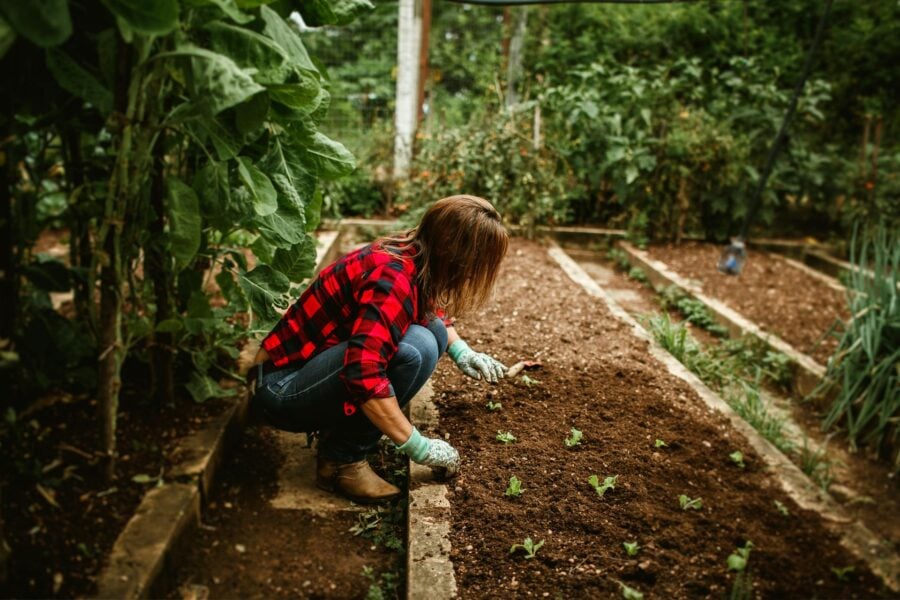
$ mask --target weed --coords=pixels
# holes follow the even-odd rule
[[[664,440],[660,439],[655,439],[654,446],[656,448],[661,448],[668,447],[668,445]]]
[[[788,508],[781,502],[777,500],[773,500],[775,505],[780,514],[784,516],[790,516],[790,512]]]
[[[799,458],[801,469],[820,486],[823,491],[827,491],[834,479],[833,469],[835,462],[827,458],[826,450],[823,446],[816,450],[812,450],[809,446],[809,439],[804,436],[803,445],[799,453]]]
[[[645,285],[649,283],[649,281],[644,271],[640,267],[634,266],[627,273],[628,277],[640,283]]]
[[[794,449],[793,443],[786,438],[784,431],[784,419],[771,413],[761,396],[759,388],[740,380],[739,391],[725,394],[725,400],[738,414],[752,426],[765,438],[783,452],[788,453]]]
[[[743,548],[737,548],[733,554],[729,555],[727,562],[728,569],[736,572],[735,580],[729,598],[732,600],[750,600],[752,597],[752,580],[747,568],[751,550],[753,546],[752,542],[747,540]]]
[[[730,458],[732,462],[742,469],[746,466],[743,459],[743,455],[741,451],[736,451],[729,454],[729,458]]]
[[[625,549],[628,556],[632,557],[637,555],[641,547],[636,540],[633,542],[624,542],[623,546]]]
[[[600,497],[603,497],[608,490],[615,488],[618,480],[618,475],[612,476],[607,476],[601,484],[597,475],[593,474],[589,476],[588,481]]]
[[[377,528],[381,521],[381,511],[377,507],[364,512],[358,513],[357,518],[357,523],[350,528],[349,532],[355,536],[359,536],[365,533],[373,530]]]
[[[573,427],[570,431],[570,436],[564,440],[565,445],[570,448],[580,444],[583,436],[583,432]]]
[[[751,541],[747,540],[742,548],[737,548],[733,554],[729,555],[727,562],[729,570],[740,572],[744,571],[746,568],[748,563],[751,550],[754,547]]]
[[[630,262],[626,253],[618,247],[613,247],[608,250],[606,255],[608,259],[615,263],[617,268],[623,271],[627,271],[630,267]]]
[[[515,475],[510,478],[508,486],[504,494],[509,497],[519,497],[525,490],[521,486],[521,481]]]
[[[686,294],[678,286],[671,285],[663,290],[660,295],[660,303],[664,310],[675,309],[684,316],[687,321],[710,332],[719,337],[727,337],[728,329],[716,321],[712,313],[704,303]]]
[[[691,499],[689,496],[682,494],[678,497],[680,507],[683,510],[692,509],[697,510],[701,510],[702,506],[702,499],[698,497],[698,498]]]
[[[534,558],[539,549],[544,545],[544,539],[537,543],[534,543],[530,537],[526,537],[522,544],[513,544],[510,549],[510,554],[514,553],[518,549],[522,549],[525,553],[525,558],[528,559]]]
[[[517,441],[517,438],[510,432],[503,432],[498,429],[497,434],[495,439],[505,444],[510,443]]]
[[[376,576],[373,568],[364,565],[363,570],[363,575],[371,582],[365,597],[366,600],[385,600],[389,598],[395,598],[397,595],[399,580],[399,574],[395,572],[383,572],[380,576]]]
[[[855,571],[855,567],[851,566],[844,567],[831,567],[831,572],[835,575],[838,580],[842,582],[846,582],[849,580],[848,575]]]
[[[489,411],[496,411],[502,409],[502,403],[498,402],[489,401],[486,405]]]

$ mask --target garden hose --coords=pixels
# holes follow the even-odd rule
[[[732,238],[731,242],[722,253],[717,266],[718,270],[729,275],[739,275],[746,259],[746,242],[750,226],[754,221],[761,204],[762,195],[787,135],[787,130],[796,110],[800,95],[810,74],[824,34],[825,25],[832,5],[833,0],[826,0],[824,9],[819,21],[813,42],[807,54],[804,66],[796,85],[789,105],[777,134],[773,142],[762,172],[750,200],[748,210],[740,234],[737,238]]]

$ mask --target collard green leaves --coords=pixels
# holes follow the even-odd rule
[[[301,4],[300,11],[306,23],[311,26],[330,25],[343,25],[352,21],[360,14],[373,9],[374,5],[368,0],[309,0]]]
[[[267,265],[260,265],[251,271],[240,274],[239,279],[240,285],[249,299],[251,307],[257,318],[265,322],[271,323],[278,319],[280,315],[275,306],[285,307],[286,303],[283,297],[290,289],[290,281],[288,277]]]
[[[67,53],[57,48],[51,48],[46,51],[46,63],[49,70],[57,82],[61,87],[75,96],[90,103],[106,115],[112,108],[112,93],[90,73],[82,67]]]
[[[169,214],[169,230],[170,249],[175,261],[177,271],[187,266],[196,254],[200,246],[202,225],[198,196],[192,188],[177,178],[172,177],[167,180],[167,206]]]
[[[276,192],[269,178],[259,169],[253,163],[248,157],[238,157],[238,172],[243,183],[253,199],[254,209],[258,215],[265,216],[274,213],[278,208]]]
[[[59,45],[69,38],[72,33],[72,24],[67,0],[0,0],[0,14],[11,30],[39,46],[48,47]]]

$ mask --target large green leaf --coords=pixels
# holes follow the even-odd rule
[[[192,87],[191,91],[194,103],[204,112],[210,115],[214,115],[226,109],[241,103],[265,89],[253,80],[249,73],[243,70],[227,56],[201,48],[185,45],[174,51],[157,54],[157,58],[174,57],[182,57],[191,59]]]
[[[300,71],[298,81],[268,86],[269,94],[274,101],[279,102],[303,114],[310,114],[319,107],[324,97],[320,83],[315,77],[304,71]]]
[[[188,125],[200,141],[209,141],[212,145],[217,155],[220,160],[229,160],[235,158],[240,153],[242,146],[241,142],[233,134],[222,122],[221,117],[205,117],[193,119]]]
[[[57,48],[51,48],[46,51],[45,59],[48,69],[61,87],[75,96],[90,103],[105,114],[110,112],[112,108],[112,93],[90,73],[73,60],[69,54]]]
[[[179,18],[179,11],[178,0],[102,0],[109,10],[126,23],[136,32],[148,35],[164,35],[172,31],[178,26]]]
[[[302,210],[291,204],[291,201],[279,194],[279,206],[277,211],[268,215],[256,217],[253,222],[263,237],[270,245],[280,248],[288,248],[302,241],[305,236],[306,226],[305,214]]]
[[[316,243],[313,237],[305,235],[302,241],[287,249],[281,248],[277,249],[271,264],[272,268],[284,274],[293,282],[301,282],[312,274],[316,259]]]
[[[284,82],[293,71],[288,55],[281,47],[269,38],[249,29],[215,21],[206,27],[210,35],[211,49],[226,55],[243,69],[256,69],[253,79],[261,84],[279,84]]]
[[[295,68],[318,74],[318,70],[315,66],[295,29],[273,10],[264,5],[260,10],[260,14],[265,24],[264,33],[277,43],[289,56]]]
[[[260,130],[268,116],[269,107],[270,103],[268,94],[264,93],[260,93],[255,95],[246,102],[242,103],[235,108],[235,124],[239,133],[246,135],[251,134]]]
[[[192,7],[198,7],[211,4],[217,7],[228,17],[233,21],[240,24],[244,24],[248,23],[254,19],[252,16],[242,12],[239,8],[235,0],[183,0],[183,4]]]
[[[68,39],[72,32],[72,25],[67,0],[0,0],[0,14],[12,30],[40,47],[49,47],[58,45]]]
[[[303,145],[303,151],[304,162],[314,166],[317,174],[324,179],[329,180],[337,179],[347,175],[355,169],[355,157],[340,143],[332,140],[323,134],[316,132],[308,144]]]
[[[275,321],[280,317],[275,305],[282,308],[286,306],[282,296],[290,290],[290,281],[286,276],[267,265],[260,265],[251,271],[239,274],[239,282],[246,295],[257,318],[267,322]]]
[[[374,9],[374,5],[368,0],[306,0],[300,4],[299,9],[305,21],[309,26],[334,25],[344,25],[349,23],[361,14]]]
[[[271,177],[279,194],[279,204],[287,203],[299,211],[304,211],[307,203],[311,199],[316,187],[316,178],[311,165],[304,164],[302,153],[297,147],[301,144],[289,145],[286,141],[285,136],[279,136],[274,139],[268,152],[261,162],[261,166]]]
[[[259,169],[253,164],[252,160],[246,157],[238,157],[238,172],[241,179],[253,199],[255,212],[261,216],[269,215],[278,210],[277,195],[270,179]]]
[[[315,231],[319,226],[321,219],[321,214],[323,202],[323,194],[321,188],[317,188],[314,193],[311,200],[306,203],[305,211],[306,225],[306,230],[309,232]]]
[[[188,265],[196,254],[200,246],[202,229],[201,216],[198,196],[192,188],[177,178],[171,177],[167,180],[167,205],[169,221],[169,235],[171,252],[175,260],[176,271],[181,269]]]
[[[185,386],[195,402],[201,403],[212,398],[231,397],[237,394],[236,388],[226,389],[222,388],[216,381],[207,375],[198,372],[194,372],[190,380]]]

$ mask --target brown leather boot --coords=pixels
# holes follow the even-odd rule
[[[342,463],[318,457],[317,462],[317,473],[316,486],[323,490],[340,493],[354,501],[362,503],[370,503],[388,500],[400,496],[401,490],[378,476],[372,469],[366,460],[350,463]]]

